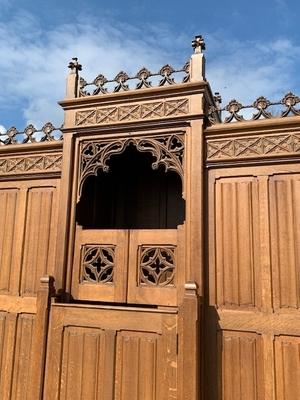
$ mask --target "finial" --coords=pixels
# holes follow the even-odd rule
[[[194,48],[194,52],[197,53],[202,53],[202,50],[205,50],[205,46],[204,37],[203,39],[202,35],[196,35],[193,41],[192,42],[192,47]]]
[[[72,69],[71,70],[71,74],[72,73],[78,74],[79,73],[77,72],[82,70],[82,66],[83,65],[79,64],[78,59],[79,58],[75,57],[69,62],[68,68]]]
[[[213,98],[214,96],[214,100],[216,104],[220,105],[222,102],[222,98],[219,92],[215,92]]]

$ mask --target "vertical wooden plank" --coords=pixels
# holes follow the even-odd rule
[[[115,390],[115,400],[125,400],[129,399],[136,400],[142,399],[149,400],[155,400],[162,397],[157,395],[158,387],[161,384],[167,394],[169,380],[168,375],[168,368],[165,368],[162,374],[159,373],[160,368],[159,364],[169,364],[167,360],[168,354],[165,348],[158,355],[158,343],[161,339],[160,336],[154,333],[123,331],[117,334],[117,350],[116,367]],[[160,375],[164,377],[164,382],[159,382]],[[165,395],[164,399],[171,399],[171,397]]]
[[[210,259],[216,261],[216,267],[215,276],[210,275],[212,280],[210,288],[214,291],[216,288],[217,300],[217,305],[224,307],[255,307],[259,308],[261,303],[261,297],[260,270],[258,265],[260,252],[259,243],[259,225],[257,224],[258,212],[258,204],[257,183],[255,178],[247,176],[243,177],[235,178],[231,177],[221,178],[216,181],[214,202],[216,219],[215,230],[215,249],[210,249],[215,253],[216,257],[210,256]],[[214,290],[214,282],[216,282],[216,286]]]
[[[261,386],[262,360],[261,337],[253,333],[241,332],[225,331],[222,333],[223,339],[223,347],[222,352],[223,356],[222,365],[223,391],[222,399],[227,400],[233,400],[237,399],[246,400],[264,400]]]
[[[32,399],[31,393],[28,390],[28,385],[30,373],[31,350],[34,339],[33,333],[34,329],[35,321],[35,316],[28,314],[19,314],[17,322],[17,328],[15,348],[15,353],[13,369],[13,378],[12,393],[11,398],[15,400],[28,399]]]
[[[283,336],[275,339],[276,363],[276,400],[298,400],[300,396],[300,337],[293,337]]]
[[[56,239],[57,217],[57,190],[56,186],[50,186],[50,181],[48,187],[30,187],[28,191],[28,202],[26,222],[26,228],[24,240],[22,279],[22,294],[27,295],[31,295],[35,294],[38,288],[40,278],[47,274],[52,274],[54,269],[54,261]]]
[[[5,333],[4,338],[3,356],[2,363],[1,375],[0,388],[0,396],[1,400],[11,400],[12,386],[13,371],[15,351],[15,346],[17,323],[17,314],[13,313],[8,313],[6,317]]]
[[[37,293],[37,310],[33,332],[33,340],[31,349],[30,368],[30,372],[28,382],[28,387],[29,399],[41,400],[42,398],[45,363],[46,345],[47,341],[48,325],[50,306],[50,297],[55,293],[54,284],[54,279],[51,277],[42,277],[40,288]]]
[[[15,248],[14,241],[16,226],[17,201],[19,193],[19,189],[0,189],[0,219],[2,226],[0,233],[0,294],[6,294],[10,293],[11,281],[11,272],[14,266],[14,262],[15,258],[14,251]]]
[[[272,236],[272,254],[274,298],[274,305],[276,309],[281,308],[298,308],[300,304],[300,230],[300,209],[299,205],[300,199],[300,180],[299,175],[287,175],[285,176],[275,175],[270,181],[271,232]]]
[[[178,395],[178,399],[187,400],[194,399],[198,399],[200,394],[200,364],[199,341],[199,325],[200,321],[199,310],[199,302],[197,294],[197,288],[196,283],[185,283],[185,293],[183,302],[179,309],[178,329],[179,341],[178,345],[179,369],[179,382],[181,382],[180,391]]]
[[[63,340],[63,334],[64,328],[63,324],[64,310],[60,308],[55,308],[51,310],[49,328],[47,349],[46,360],[46,370],[45,375],[43,400],[58,400],[60,393],[61,367],[62,362]]]
[[[264,400],[278,400],[275,396],[275,365],[274,342],[274,336],[271,334],[262,334],[263,358],[263,380]]]

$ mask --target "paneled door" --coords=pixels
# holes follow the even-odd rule
[[[182,252],[183,232],[182,225],[177,229],[146,229],[126,230],[110,229],[112,230],[83,229],[77,226],[76,235],[72,284],[72,297],[81,300],[101,301],[138,304],[150,304],[170,306],[177,305],[177,290],[184,278],[184,271],[183,264],[184,256]]]
[[[44,396],[44,400],[157,400],[178,399],[177,390],[177,312],[129,307],[118,307],[82,305],[53,304],[51,308]]]

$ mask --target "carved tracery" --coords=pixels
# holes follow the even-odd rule
[[[175,269],[175,264],[174,247],[167,246],[157,247],[153,247],[141,246],[140,251],[140,284],[144,285],[167,286],[174,285]]]
[[[82,280],[87,282],[94,283],[112,283],[113,281],[115,250],[115,246],[102,246],[98,245],[88,246],[88,245],[83,247],[82,252]]]
[[[97,175],[97,170],[109,171],[109,167],[108,162],[113,155],[119,154],[123,153],[128,145],[132,144],[141,152],[150,152],[155,159],[152,165],[152,169],[157,169],[160,165],[164,166],[166,171],[176,171],[183,181],[184,138],[183,134],[173,134],[173,135],[150,138],[145,137],[120,139],[112,141],[95,141],[83,142],[81,149],[80,174],[78,196],[80,198],[84,181],[91,175]]]

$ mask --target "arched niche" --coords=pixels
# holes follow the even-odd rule
[[[77,223],[84,228],[100,229],[173,229],[184,222],[185,214],[185,202],[182,197],[182,179],[177,172],[166,169],[165,164],[157,165],[157,159],[148,151],[139,151],[133,142],[127,145],[120,153],[112,155],[107,162],[109,168],[97,170],[96,174],[87,176],[82,185],[80,198],[77,207],[76,217]],[[157,166],[153,170],[153,165]]]

